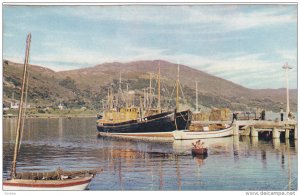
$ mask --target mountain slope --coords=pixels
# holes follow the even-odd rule
[[[117,89],[118,84],[121,72],[122,88],[126,89],[128,83],[129,90],[136,90],[141,93],[143,88],[147,88],[149,85],[150,72],[152,76],[152,85],[155,86],[155,81],[158,68],[158,64],[160,64],[163,87],[162,94],[166,93],[165,98],[170,96],[174,97],[174,91],[172,95],[177,74],[177,64],[173,64],[162,60],[154,61],[138,61],[126,63],[117,63],[119,62],[99,64],[93,67],[67,71],[55,72],[51,70],[37,66],[32,66],[31,68],[29,93],[31,102],[35,104],[47,105],[56,104],[62,102],[69,106],[79,106],[84,105],[89,107],[100,108],[100,101],[106,96],[108,87],[112,86]],[[228,107],[234,110],[245,110],[250,108],[261,107],[270,110],[278,111],[280,107],[285,107],[285,89],[260,89],[262,90],[249,89],[231,82],[208,74],[184,65],[180,65],[180,81],[182,85],[184,94],[190,106],[193,107],[195,102],[195,81],[198,81],[199,103],[206,107]],[[15,90],[21,77],[22,66],[5,60],[3,64],[4,86],[4,101],[9,101],[12,92],[19,93]],[[290,99],[291,109],[296,109],[297,101],[297,90],[290,90]]]

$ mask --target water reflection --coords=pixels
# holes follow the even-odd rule
[[[203,161],[209,156],[206,154],[204,155],[197,155],[193,156],[194,159],[196,163],[199,167],[203,165],[204,165],[205,162]]]
[[[181,190],[181,180],[180,171],[180,167],[178,157],[176,157],[176,170],[177,178],[178,186],[178,190]]]
[[[208,148],[209,150],[208,154],[230,154],[230,152],[232,152],[233,145],[232,147],[233,141],[233,137],[227,137],[223,138],[217,138],[205,139],[201,139],[202,142],[204,142],[204,146]],[[173,143],[173,151],[179,154],[190,154],[191,152],[192,143],[194,143],[198,140],[175,140]]]
[[[240,136],[236,135],[234,136],[233,137],[233,152],[234,160],[236,163],[239,159],[239,149],[240,151],[239,144],[239,137]]]
[[[279,150],[280,150],[280,139],[278,138],[274,138],[272,141],[273,147],[274,149]]]
[[[24,135],[17,166],[17,171],[52,170],[60,167],[66,169],[76,169],[101,167],[105,170],[92,181],[90,190],[265,190],[297,190],[297,141],[291,140],[273,140],[265,141],[249,137],[232,137],[209,139],[202,139],[208,149],[208,156],[199,156],[193,157],[191,151],[192,144],[196,140],[177,140],[173,142],[145,142],[97,137],[95,126],[95,119],[59,119],[27,119],[25,123]],[[4,178],[8,174],[12,158],[12,154],[15,131],[15,119],[4,119],[3,124],[3,168]]]

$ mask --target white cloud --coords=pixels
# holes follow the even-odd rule
[[[129,38],[120,36],[112,40],[104,36],[95,35],[88,37],[88,42],[104,47],[93,47],[86,49],[79,46],[80,42],[71,35],[84,32],[76,31],[68,32],[68,29],[44,29],[37,26],[24,23],[10,23],[9,20],[4,22],[4,27],[12,29],[17,29],[26,32],[29,30],[34,31],[44,36],[42,41],[32,46],[31,59],[32,63],[44,65],[57,71],[75,69],[85,66],[92,66],[100,63],[117,61],[122,62],[128,62],[138,60],[149,60],[162,59],[175,63],[178,61],[182,64],[188,65],[209,73],[249,87],[255,87],[259,88],[284,86],[281,84],[282,72],[281,65],[287,61],[297,69],[297,50],[278,50],[274,52],[282,59],[281,63],[269,58],[263,58],[268,54],[260,53],[231,52],[225,53],[218,51],[212,56],[203,56],[185,53],[178,54],[170,54],[168,48],[142,47],[137,43],[133,43]],[[44,13],[48,15],[54,14],[64,16],[68,18],[76,16],[79,19],[86,19],[90,21],[117,21],[140,23],[146,25],[150,23],[166,26],[173,25],[172,28],[167,28],[163,29],[159,28],[149,30],[152,32],[172,33],[177,35],[181,39],[190,39],[183,33],[195,33],[194,30],[198,33],[225,32],[236,31],[260,27],[268,27],[272,25],[291,23],[297,24],[296,10],[289,11],[290,7],[281,6],[261,7],[264,9],[251,9],[247,11],[240,10],[244,6],[231,5],[221,6],[185,6],[169,7],[141,6],[140,7],[130,6],[125,7],[119,6],[110,7],[105,6],[79,7],[60,7]],[[227,40],[250,39],[246,35],[241,33],[239,36],[219,36],[205,36],[196,41],[205,42],[213,41],[222,44],[221,41]],[[19,62],[24,60],[13,55],[3,54],[5,58]],[[296,87],[297,72],[291,74],[291,86]],[[48,49],[49,53],[43,55],[37,48],[41,46]],[[189,29],[185,30],[179,29],[183,24],[193,27],[192,31]],[[4,37],[9,37],[13,35],[4,31]],[[35,14],[29,14],[25,17],[35,17]],[[251,83],[244,78],[251,78]],[[42,16],[43,12],[40,11],[38,16]],[[203,29],[207,29],[204,32],[199,29]],[[105,51],[109,49],[115,51]],[[254,40],[255,36],[250,38]]]
[[[111,62],[127,62],[141,60],[155,60],[160,59],[169,61],[173,63],[181,62],[179,64],[184,64],[206,72],[213,75],[220,77],[249,88],[278,88],[278,86],[284,87],[284,75],[281,67],[282,62],[274,62],[270,60],[263,60],[261,57],[265,54],[225,53],[220,55],[208,56],[200,56],[188,54],[167,54],[164,49],[130,47],[126,48],[127,53],[121,54],[112,54],[94,51],[84,51],[79,48],[71,48],[60,46],[60,50],[59,54],[32,55],[31,63],[36,64],[43,65],[56,71],[75,69],[82,67],[91,66],[102,63]],[[290,72],[290,85],[292,88],[296,88],[297,74]],[[10,57],[11,60],[15,60],[22,63],[23,59]],[[283,52],[281,54],[283,58],[289,52]],[[48,45],[55,48],[57,45],[53,43]],[[290,51],[291,54],[294,53]]]
[[[278,51],[274,51],[279,55],[280,55],[283,60],[289,62],[296,63],[297,61],[297,51],[295,50],[276,50]]]
[[[212,29],[208,32],[215,31],[234,31],[258,27],[263,27],[273,25],[284,24],[292,22],[296,24],[297,20],[297,12],[295,8],[294,12],[289,12],[289,7],[277,5],[270,6],[265,9],[256,10],[254,7],[252,11],[246,12],[241,11],[237,8],[244,8],[248,5],[231,5],[233,6],[225,5],[202,5],[198,6],[194,5],[192,6],[113,6],[99,6],[89,7],[88,10],[72,8],[65,12],[58,14],[65,14],[96,21],[119,21],[141,23],[151,23],[169,25],[173,25],[188,24],[195,25],[199,24],[204,25],[209,25]]]
[[[16,36],[12,33],[4,32],[3,35],[3,37],[13,37]]]

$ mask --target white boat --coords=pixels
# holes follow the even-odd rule
[[[68,171],[64,171],[60,169],[53,172],[17,172],[16,168],[17,164],[17,159],[19,151],[21,139],[21,135],[23,130],[24,124],[24,116],[25,112],[23,108],[24,100],[24,95],[26,91],[25,106],[26,104],[27,95],[28,87],[28,67],[29,51],[31,39],[31,34],[27,35],[26,53],[24,67],[20,102],[16,132],[16,137],[13,158],[11,170],[9,179],[3,181],[3,190],[83,190],[87,188],[92,179],[98,172],[102,171],[102,169],[94,170]]]
[[[51,180],[40,180],[20,179],[15,179],[7,180],[3,182],[3,190],[16,190],[14,191],[23,190],[83,190],[87,189],[94,175],[92,174],[84,176],[72,179]]]
[[[173,136],[175,140],[180,140],[197,139],[214,138],[225,137],[233,135],[233,127],[231,126],[224,129],[208,131],[204,129],[203,131],[195,131],[183,130],[179,130],[173,131]]]

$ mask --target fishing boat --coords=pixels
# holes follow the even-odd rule
[[[26,104],[28,87],[28,71],[29,53],[31,38],[31,34],[28,34],[26,42],[26,52],[24,65],[22,86],[21,89],[21,94],[16,132],[16,137],[13,158],[12,165],[9,178],[3,182],[3,190],[83,190],[87,188],[91,181],[95,176],[98,172],[102,171],[102,169],[94,170],[68,171],[64,171],[60,169],[52,172],[17,172],[16,168],[17,164],[17,159],[20,147],[21,137],[24,125],[24,100],[25,98],[25,106]],[[23,97],[26,91],[26,98]]]
[[[173,131],[173,136],[175,140],[182,140],[197,139],[212,138],[216,138],[225,137],[233,135],[233,128],[234,127],[230,126],[223,129],[215,130],[209,130],[205,129],[201,131],[195,131],[183,130],[179,130]]]
[[[144,117],[145,118],[138,118],[134,120],[125,121],[121,122],[108,122],[102,119],[98,120],[97,128],[99,132],[103,132],[108,133],[115,135],[137,136],[166,137],[172,137],[172,131],[185,129],[189,127],[191,120],[191,113],[188,109],[187,111],[177,112],[176,111],[172,112],[164,112]]]
[[[109,89],[108,93],[107,102],[108,108],[102,115],[98,115],[97,125],[97,129],[100,133],[107,133],[113,135],[133,136],[168,137],[172,137],[172,131],[179,130],[188,129],[190,125],[191,121],[191,116],[192,114],[190,110],[178,111],[179,77],[179,65],[178,68],[178,74],[176,84],[177,89],[176,104],[176,109],[172,111],[164,111],[161,109],[160,98],[160,67],[158,67],[158,83],[157,108],[148,108],[144,105],[140,99],[140,107],[136,107],[133,103],[130,107],[126,101],[126,107],[112,107],[112,105],[115,106],[112,99],[115,97]],[[134,96],[134,92],[129,92],[126,97]],[[152,94],[151,91],[151,78],[150,81],[150,94]],[[119,88],[119,92],[122,92],[120,84]],[[128,102],[132,102],[132,100]]]

